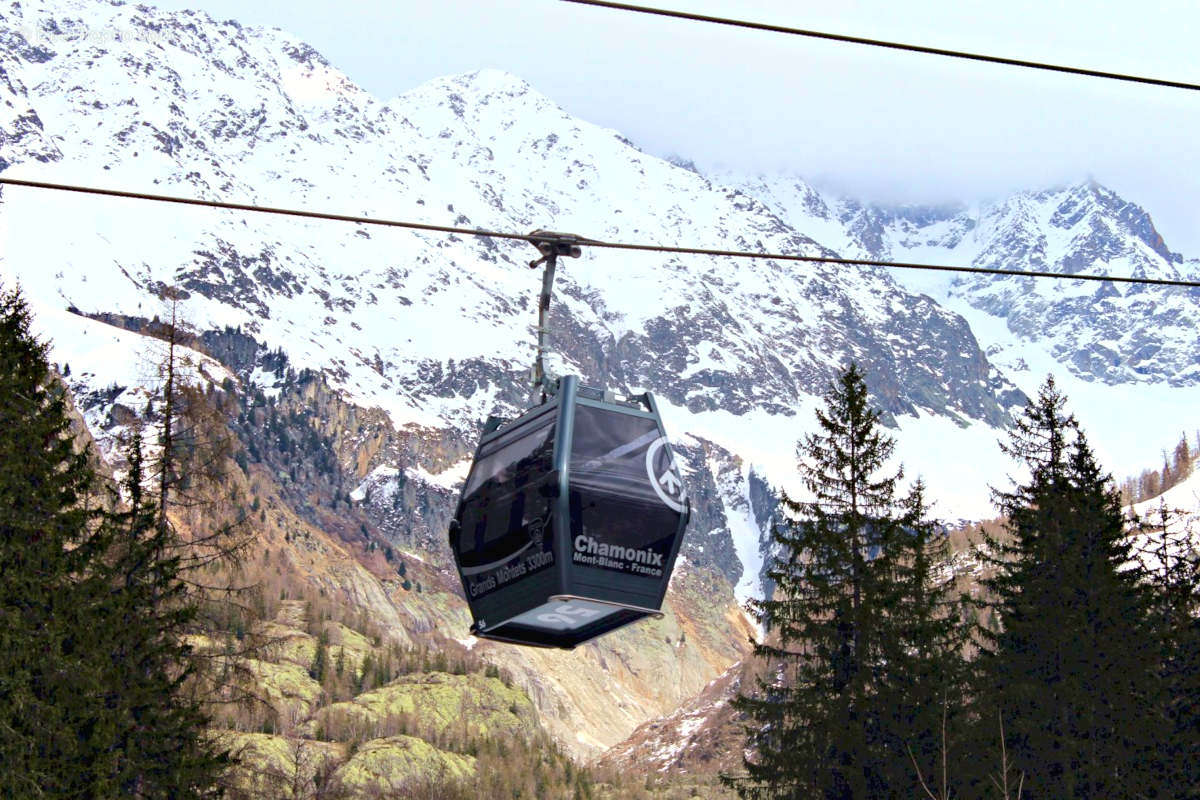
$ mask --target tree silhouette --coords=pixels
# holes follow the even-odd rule
[[[803,438],[801,473],[812,499],[803,503],[785,495],[789,518],[772,533],[780,553],[767,574],[775,582],[774,596],[751,604],[769,637],[753,650],[771,666],[754,694],[738,696],[734,706],[746,715],[749,750],[744,776],[722,776],[746,798],[853,798],[915,796],[920,792],[920,770],[929,775],[942,742],[943,716],[954,700],[948,695],[962,674],[957,619],[947,604],[945,587],[936,586],[930,571],[939,538],[929,519],[920,482],[906,498],[896,494],[901,471],[887,469],[895,442],[880,430],[879,412],[870,407],[862,373],[852,364],[831,387],[817,416],[818,432]]]

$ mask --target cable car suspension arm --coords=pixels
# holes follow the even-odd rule
[[[577,258],[582,254],[580,244],[587,241],[577,235],[538,230],[530,234],[531,242],[543,256],[539,259],[529,263],[530,268],[535,269],[544,263],[542,286],[538,306],[537,344],[535,360],[531,376],[535,402],[545,402],[547,391],[554,378],[546,373],[544,361],[546,353],[549,349],[549,311],[554,277],[558,256]]]

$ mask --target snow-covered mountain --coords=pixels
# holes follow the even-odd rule
[[[61,152],[82,151],[31,171],[23,164],[9,173],[125,185],[134,182],[271,204],[291,203],[511,230],[550,225],[599,237],[643,237],[822,253],[749,198],[711,187],[703,178],[637,152],[614,133],[575,121],[513,76],[488,72],[434,82],[384,105],[365,98],[297,45],[253,56],[271,40],[219,27],[220,41],[207,41],[201,29],[180,31],[179,47],[223,63],[239,57],[248,80],[180,75],[186,61],[94,51],[38,65],[30,94],[50,139]],[[529,360],[528,298],[537,283],[523,268],[529,256],[513,245],[265,220],[182,220],[177,209],[158,209],[169,241],[155,241],[140,220],[111,219],[137,235],[108,237],[129,274],[104,300],[107,309],[131,314],[148,286],[168,281],[194,292],[193,324],[239,324],[259,333],[270,346],[306,342],[298,356],[335,373],[342,387],[407,415],[468,422],[490,407]],[[616,386],[651,386],[688,411],[789,413],[804,395],[821,390],[836,364],[853,355],[867,362],[888,411],[910,413],[919,408],[1000,424],[1005,417],[1007,388],[982,357],[963,321],[904,291],[881,272],[847,278],[830,270],[793,270],[791,266],[601,254],[563,275],[559,305],[563,367]],[[74,248],[76,268],[54,278],[56,294],[74,303],[77,287],[95,273]],[[231,83],[255,96],[271,94],[247,119],[246,103],[223,90]],[[396,399],[397,388],[423,395],[429,390],[449,401],[434,410],[425,397]],[[488,386],[468,394],[464,373],[489,371]],[[40,198],[20,205],[40,216],[63,198]],[[918,351],[936,355],[940,369],[926,369]],[[309,95],[314,81],[325,91],[322,104]],[[128,99],[126,89],[140,87],[151,97]],[[312,61],[280,65],[275,56]],[[285,93],[298,84],[306,87],[299,98]],[[439,379],[429,374],[454,361]],[[73,236],[95,236],[81,225]]]
[[[1,166],[6,175],[521,232],[540,227],[608,239],[817,254],[865,255],[1077,270],[1102,268],[1166,275],[1197,268],[1166,250],[1145,213],[1096,185],[1022,195],[982,208],[883,209],[832,197],[794,179],[713,178],[643,153],[617,133],[574,118],[515,76],[492,70],[439,79],[385,102],[370,96],[305,44],[284,33],[139,6],[71,0],[32,0],[0,9]],[[751,487],[790,481],[794,449],[830,376],[850,358],[864,365],[874,397],[898,429],[903,457],[954,517],[987,513],[987,485],[1003,470],[995,439],[1045,359],[1025,364],[1029,336],[1082,376],[1137,385],[1148,378],[1170,385],[1196,383],[1194,301],[1180,293],[1087,289],[1015,280],[961,282],[929,295],[881,270],[591,251],[562,266],[553,310],[555,368],[618,389],[652,389],[663,398],[668,425],[684,444],[696,484],[712,487],[711,530],[695,530],[696,547],[727,554],[724,570],[736,582],[758,566],[763,521]],[[254,342],[240,377],[269,386],[276,377],[259,359],[282,351],[293,365],[316,369],[352,405],[382,409],[393,427],[448,439],[437,458],[398,467],[435,495],[450,495],[480,418],[524,402],[538,276],[526,267],[534,251],[520,243],[158,205],[7,187],[0,196],[4,280],[20,282],[41,312],[61,363],[85,358],[76,343],[103,330],[63,309],[136,321],[158,314],[162,286],[184,288],[183,314],[196,332],[232,330]],[[390,486],[399,469],[388,450],[352,468],[363,485]],[[993,313],[1017,334],[1003,341],[989,329],[985,351],[971,326]],[[101,388],[123,379],[94,363],[87,379]]]
[[[971,208],[959,205],[883,207],[828,197],[800,179],[783,177],[753,178],[727,176],[804,233],[845,255],[876,259],[1076,274],[1098,273],[1159,279],[1196,279],[1197,264],[1170,250],[1145,210],[1092,180],[1072,186],[1023,193]],[[1159,383],[1175,387],[1200,385],[1200,290],[1110,283],[1055,281],[1016,277],[971,276],[948,278],[898,272],[905,285],[927,289],[941,301],[958,299],[1004,322],[1009,331],[1023,341],[1039,343],[1077,377],[1106,384]]]
[[[438,79],[388,101],[370,96],[305,44],[278,30],[253,29],[195,14],[91,0],[25,0],[0,6],[0,170],[4,175],[517,232],[541,228],[622,241],[1154,275],[1200,274],[1200,263],[1179,258],[1158,239],[1147,214],[1096,184],[1024,194],[991,205],[887,209],[833,196],[794,178],[703,175],[688,161],[655,159],[614,132],[574,118],[520,79],[496,70]],[[996,444],[1013,412],[1052,368],[1073,398],[1116,419],[1082,415],[1100,452],[1147,464],[1200,398],[1194,298],[1179,292],[1035,283],[1016,278],[948,283],[882,270],[593,250],[562,262],[552,311],[554,368],[614,389],[655,391],[681,453],[695,512],[661,626],[636,626],[567,657],[510,648],[495,657],[518,675],[550,729],[582,754],[594,754],[682,703],[744,654],[749,627],[734,603],[757,592],[779,488],[793,481],[795,452],[829,378],[850,358],[861,363],[912,476],[923,475],[943,517],[979,517],[990,511],[988,486],[1002,481],[1006,463]],[[210,386],[234,383],[245,396],[279,401],[230,423],[290,517],[271,547],[293,547],[293,532],[307,526],[363,550],[385,538],[391,578],[347,583],[316,548],[299,559],[327,586],[414,635],[466,636],[465,609],[452,588],[444,529],[483,417],[525,403],[539,278],[525,243],[135,202],[5,186],[0,192],[0,282],[21,285],[97,439],[111,456],[115,433],[136,419],[155,377],[149,336],[167,286],[180,287],[191,370]],[[398,588],[390,544],[428,588]]]
[[[520,79],[494,70],[438,80],[384,103],[366,94],[304,44],[282,33],[214,22],[201,13],[164,14],[145,7],[64,1],[22,3],[4,9],[5,174],[518,231],[542,227],[600,237],[814,253],[828,252],[752,197],[645,154],[613,132],[572,118]],[[321,370],[354,403],[386,409],[394,423],[472,430],[485,413],[523,400],[521,381],[532,354],[532,297],[537,284],[525,245],[74,196],[10,188],[4,190],[5,270],[43,307],[148,317],[155,312],[154,292],[170,283],[188,291],[184,312],[195,329],[240,328],[267,349],[283,349],[293,362]],[[553,313],[560,368],[618,388],[652,388],[666,399],[674,429],[733,445],[749,460],[787,465],[802,423],[792,417],[810,407],[838,365],[853,357],[864,363],[877,399],[890,413],[1000,426],[1021,394],[992,367],[962,318],[905,289],[882,270],[856,272],[773,263],[591,252],[563,269]]]

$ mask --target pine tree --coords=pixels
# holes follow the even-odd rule
[[[44,346],[31,335],[31,315],[18,290],[0,292],[0,469],[0,797],[58,796],[85,791],[88,782],[73,768],[86,748],[86,739],[99,718],[98,685],[91,655],[84,646],[94,621],[81,597],[80,578],[100,547],[95,533],[101,511],[88,503],[97,487],[86,453],[75,448],[64,389],[51,375]]]
[[[1192,454],[1190,446],[1187,439],[1186,434],[1181,434],[1181,437],[1173,452],[1173,462],[1172,473],[1176,478],[1175,483],[1177,484],[1188,478],[1192,473]]]
[[[186,294],[177,288],[164,287],[160,293],[166,307],[152,333],[160,345],[149,352],[161,382],[154,403],[156,413],[146,437],[157,445],[155,456],[146,463],[147,500],[153,503],[158,524],[167,529],[163,540],[164,556],[177,558],[177,576],[188,588],[186,602],[197,614],[192,626],[221,641],[225,657],[194,660],[204,665],[191,683],[202,688],[207,697],[227,705],[252,705],[260,700],[242,689],[247,679],[243,658],[258,658],[267,642],[247,621],[255,615],[257,587],[243,578],[237,557],[248,549],[255,536],[247,522],[246,498],[239,485],[233,437],[227,423],[238,412],[235,399],[224,392],[206,391],[184,379],[192,356],[182,345],[189,338],[181,312],[181,300]],[[202,374],[204,369],[189,365]]]
[[[976,693],[983,743],[994,742],[996,714],[1002,714],[1008,755],[1018,771],[1025,774],[1026,794],[1031,797],[1112,798],[1150,795],[1155,784],[1151,758],[1159,731],[1153,720],[1156,641],[1146,621],[1148,599],[1137,569],[1130,567],[1132,556],[1119,501],[1109,476],[1101,471],[1074,417],[1065,411],[1065,400],[1050,378],[1016,423],[1005,451],[1029,471],[1028,482],[996,497],[1009,522],[1010,542],[992,541],[995,576],[985,582],[1000,630],[980,630],[982,644]]]
[[[1200,798],[1200,728],[1195,724],[1200,714],[1200,556],[1192,545],[1190,531],[1178,528],[1174,513],[1162,503],[1149,520],[1140,520],[1140,552],[1147,569],[1148,584],[1152,589],[1151,622],[1159,642],[1159,667],[1160,715],[1166,740],[1158,752],[1158,764],[1155,770],[1161,777],[1162,785],[1171,787],[1170,796],[1184,798]]]
[[[768,662],[768,678],[760,681],[757,694],[738,696],[734,705],[749,718],[747,730],[752,757],[745,760],[745,777],[722,777],[747,798],[856,798],[914,796],[920,791],[914,757],[928,775],[941,740],[942,714],[954,700],[948,693],[961,673],[955,618],[946,606],[946,590],[933,585],[930,572],[937,534],[927,515],[921,484],[905,500],[896,497],[900,473],[886,471],[895,443],[879,429],[880,412],[870,408],[862,373],[852,364],[832,386],[817,417],[820,431],[803,439],[801,471],[812,502],[783,501],[792,518],[772,533],[781,554],[767,573],[775,585],[773,597],[751,604],[770,638],[755,645],[755,654]]]
[[[965,692],[968,668],[963,654],[971,633],[966,606],[953,592],[953,575],[948,571],[937,577],[934,570],[949,561],[949,540],[929,517],[924,482],[918,479],[900,505],[900,530],[895,546],[893,573],[895,606],[889,611],[891,641],[886,649],[887,680],[877,701],[893,734],[891,750],[907,752],[909,759],[898,771],[893,761],[891,787],[903,789],[914,797],[923,795],[912,779],[937,787],[939,796],[949,796],[960,776],[947,774],[948,755],[962,738],[962,722],[967,701]]]
[[[311,678],[320,684],[324,684],[327,675],[328,665],[327,635],[323,629],[318,639],[313,661],[309,668],[308,673]]]
[[[0,450],[0,766],[0,797],[187,798],[210,794],[223,762],[203,746],[203,714],[180,690],[190,675],[187,649],[181,637],[194,612],[181,596],[177,559],[166,547],[171,532],[142,493],[141,443],[133,441],[127,485],[130,507],[122,512],[115,495],[101,508],[95,499],[104,496],[85,450],[76,449],[64,390],[50,374],[45,347],[31,336],[29,310],[17,291],[0,294]]]
[[[104,669],[105,705],[114,721],[110,736],[91,742],[95,751],[109,760],[95,776],[96,786],[111,786],[113,796],[137,798],[172,798],[205,797],[213,793],[227,758],[213,750],[203,735],[208,719],[189,687],[196,668],[184,636],[191,630],[198,610],[180,576],[180,558],[171,526],[159,516],[155,499],[142,488],[145,478],[140,435],[134,434],[127,449],[128,470],[126,480],[127,510],[111,514],[107,524],[110,545],[106,566],[108,592],[94,604],[98,615],[112,623],[95,648],[107,656],[100,663]]]

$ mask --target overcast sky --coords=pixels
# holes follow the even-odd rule
[[[1200,92],[1151,87],[972,63],[633,14],[546,0],[256,0],[150,0],[163,9],[200,8],[218,19],[285,28],[313,45],[358,84],[384,100],[438,76],[493,66],[519,75],[577,117],[618,129],[652,154],[680,154],[707,168],[794,173],[867,199],[891,202],[971,201],[1093,177],[1148,209],[1171,248],[1200,258]],[[799,27],[1200,83],[1200,3],[1195,0],[837,0],[654,0],[653,5]]]

